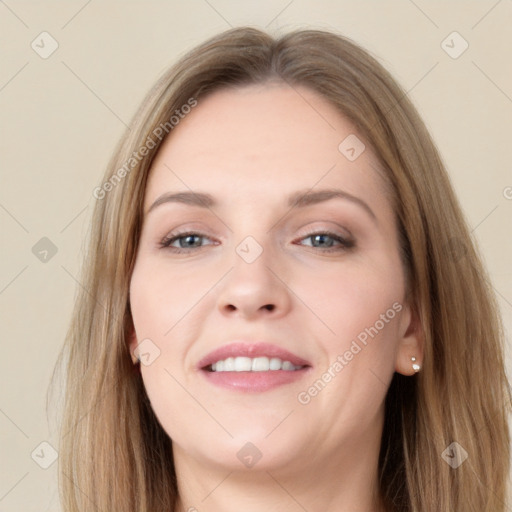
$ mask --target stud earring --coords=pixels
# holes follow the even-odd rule
[[[416,363],[416,359],[415,357],[411,357],[412,365],[413,369],[417,374],[420,370],[420,365]]]

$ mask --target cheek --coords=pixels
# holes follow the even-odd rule
[[[169,436],[173,437],[180,429],[181,418],[200,414],[183,386],[184,380],[181,369],[186,351],[185,343],[179,340],[186,340],[188,335],[185,331],[189,317],[186,313],[197,300],[194,296],[194,286],[190,286],[190,280],[182,275],[177,279],[176,272],[171,272],[159,263],[145,258],[140,258],[136,263],[130,283],[130,303],[137,340],[145,348],[141,352],[149,354],[149,363],[141,364],[141,372],[144,386],[154,412],[160,423]]]
[[[170,270],[167,266],[160,262],[142,258],[136,265],[132,277],[130,287],[130,302],[136,331],[139,336],[152,337],[163,340],[170,337],[175,326],[179,324],[189,314],[193,307],[205,293],[205,282],[198,272],[184,272],[179,269]]]
[[[402,305],[404,290],[399,266],[389,264],[376,266],[365,263],[360,265],[349,265],[301,276],[294,281],[294,289],[305,305],[314,313],[318,320],[319,332],[326,334],[328,338],[343,343],[376,324],[379,331],[391,332],[395,330],[397,316]]]
[[[305,410],[321,416],[332,431],[356,431],[364,426],[372,425],[378,414],[394,371],[399,335],[400,316],[403,309],[403,291],[401,278],[391,271],[385,273],[374,271],[368,266],[362,271],[339,272],[337,277],[322,280],[324,286],[312,286],[314,280],[302,283],[303,296],[308,298],[319,318],[310,321],[318,324],[317,345],[322,354],[314,375],[308,381],[298,397],[299,403],[305,406]]]
[[[402,267],[391,260],[380,264],[365,264],[347,266],[340,270],[317,276],[297,283],[301,295],[318,317],[310,316],[309,326],[317,325],[317,344],[320,355],[315,374],[308,383],[312,388],[305,388],[302,402],[310,400],[315,402],[314,408],[325,411],[332,411],[333,415],[330,419],[334,425],[339,421],[336,411],[344,410],[348,416],[363,418],[371,422],[381,402],[394,371],[399,338],[400,316],[403,309],[403,282],[400,272]]]

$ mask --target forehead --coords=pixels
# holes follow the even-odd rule
[[[182,119],[166,139],[153,163],[146,192],[145,207],[164,191],[207,190],[214,195],[225,196],[231,191],[234,201],[279,201],[283,194],[306,188],[342,187],[350,193],[361,194],[374,201],[382,196],[383,184],[377,159],[367,147],[354,161],[346,157],[344,140],[364,144],[351,123],[324,98],[306,87],[292,87],[278,82],[219,90],[198,101],[198,105]],[[359,152],[363,145],[354,148]]]

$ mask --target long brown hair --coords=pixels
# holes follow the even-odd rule
[[[214,90],[281,79],[291,87],[305,85],[331,102],[353,125],[376,155],[391,187],[411,303],[415,306],[425,335],[423,370],[411,378],[396,373],[388,390],[379,465],[380,491],[389,512],[452,511],[504,512],[510,457],[508,422],[511,401],[504,363],[504,333],[491,285],[437,150],[421,118],[403,90],[373,56],[348,39],[333,33],[316,30],[300,30],[275,38],[255,28],[235,28],[212,38],[188,53],[160,79],[146,97],[119,144],[101,182],[94,193],[95,210],[71,324],[59,360],[67,368],[65,400],[60,441],[60,487],[63,512],[168,512],[174,509],[177,493],[171,441],[152,412],[141,378],[134,373],[126,338],[132,323],[129,302],[129,285],[141,229],[143,200],[150,166],[161,144],[177,123],[170,118]],[[446,453],[452,456],[461,447],[469,457],[457,468],[447,462]]]

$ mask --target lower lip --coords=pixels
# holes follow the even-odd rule
[[[306,367],[299,370],[292,371],[282,370],[276,370],[260,372],[250,372],[246,371],[238,372],[214,372],[203,370],[201,372],[209,382],[217,386],[237,391],[250,392],[262,392],[270,390],[286,384],[295,382],[303,378],[312,367]]]

